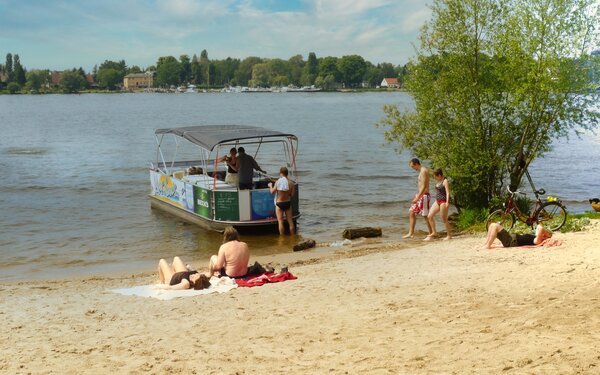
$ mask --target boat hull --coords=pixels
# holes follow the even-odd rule
[[[165,200],[160,197],[149,195],[151,208],[160,210],[193,224],[200,226],[204,228],[221,232],[228,226],[232,226],[238,229],[250,228],[271,229],[276,229],[278,224],[276,218],[259,220],[245,221],[218,221],[209,219],[195,214]],[[294,216],[294,222],[300,217],[299,213]]]

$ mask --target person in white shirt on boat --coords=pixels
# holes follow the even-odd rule
[[[219,160],[222,162],[226,162],[227,168],[228,166],[227,173],[225,179],[225,183],[238,187],[238,174],[239,164],[237,156],[237,151],[235,147],[231,147],[229,155],[224,156]]]
[[[289,226],[290,233],[295,234],[295,229],[292,210],[291,199],[294,195],[295,191],[295,186],[294,182],[288,179],[288,169],[285,167],[280,167],[280,178],[273,185],[272,181],[268,184],[271,194],[276,194],[275,200],[276,210],[276,214],[278,221],[278,226],[280,235],[285,234],[284,219],[284,214]]]

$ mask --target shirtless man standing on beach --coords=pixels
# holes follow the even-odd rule
[[[408,234],[404,235],[403,238],[413,238],[416,222],[416,216],[419,215],[424,218],[430,233],[433,231],[427,217],[429,210],[430,201],[429,184],[429,170],[420,163],[419,159],[414,158],[409,162],[409,166],[415,171],[419,172],[418,183],[418,191],[415,195],[412,201],[412,204],[409,210],[409,230]]]
[[[207,276],[209,278],[217,271],[221,276],[236,277],[240,277],[245,276],[248,272],[248,263],[250,255],[249,249],[246,243],[238,240],[238,233],[236,229],[230,226],[225,229],[223,236],[223,243],[219,249],[218,254],[211,256],[209,264],[209,270]]]

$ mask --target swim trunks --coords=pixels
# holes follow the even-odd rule
[[[430,198],[431,198],[429,193],[425,193],[419,200],[411,205],[410,210],[411,211],[418,215],[425,216],[425,217],[429,214]]]
[[[276,204],[280,209],[284,211],[290,208],[291,206],[291,202],[289,201],[285,201],[283,202],[277,202]]]

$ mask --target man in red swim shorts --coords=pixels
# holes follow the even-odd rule
[[[411,168],[419,173],[418,182],[418,191],[415,195],[412,201],[412,204],[409,210],[409,230],[408,234],[404,235],[403,238],[411,238],[414,236],[414,232],[416,221],[416,216],[418,215],[424,218],[430,233],[431,233],[432,229],[428,220],[426,219],[429,212],[430,201],[429,184],[429,172],[427,168],[421,165],[419,159],[414,158],[408,163]]]

